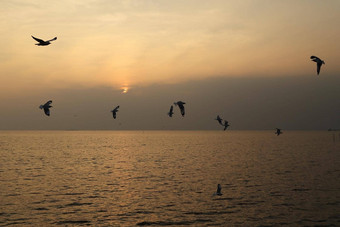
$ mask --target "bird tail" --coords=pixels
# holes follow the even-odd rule
[[[42,109],[43,109],[43,105],[40,105],[39,108]]]

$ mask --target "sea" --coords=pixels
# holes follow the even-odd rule
[[[340,226],[340,132],[316,131],[285,131],[278,137],[274,130],[262,131],[230,131],[0,131],[0,226]],[[214,195],[218,183],[222,188],[222,196]]]

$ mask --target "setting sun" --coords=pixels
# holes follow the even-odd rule
[[[121,88],[122,90],[123,95],[124,94],[128,92],[129,88],[127,87],[123,87]]]

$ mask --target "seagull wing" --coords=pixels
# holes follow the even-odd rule
[[[49,106],[52,102],[52,100],[50,100],[43,105],[45,106]]]
[[[33,39],[40,43],[44,43],[45,41],[41,39],[37,38],[33,36],[32,37]]]
[[[115,107],[113,111],[117,112],[120,106],[116,106],[118,107]]]
[[[172,104],[168,113],[168,116],[171,117],[172,117],[173,113],[173,107]]]
[[[48,116],[50,116],[50,112],[49,108],[44,108],[44,113]]]
[[[322,64],[322,62],[318,61],[317,64],[317,74],[319,75]]]
[[[181,111],[181,115],[184,116],[185,114],[185,109],[183,105],[179,105],[179,107]]]
[[[113,115],[113,118],[116,119],[116,112],[114,111],[112,111]]]
[[[45,42],[49,42],[52,41],[57,40],[57,37],[55,37],[52,39]]]

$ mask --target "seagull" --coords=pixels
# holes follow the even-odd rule
[[[311,60],[317,63],[317,74],[319,75],[322,64],[325,64],[325,62],[319,58],[315,56],[311,56],[310,59],[313,59]]]
[[[215,195],[222,196],[223,194],[221,192],[222,189],[220,184],[217,185],[217,191],[213,194]]]
[[[178,104],[179,109],[180,107],[181,114],[184,118],[185,113],[184,104],[187,104],[185,102],[179,101],[174,103],[176,107]]]
[[[116,119],[116,115],[120,106],[115,107],[112,111],[111,111],[113,115],[113,118]]]
[[[37,38],[33,36],[31,37],[38,42],[38,43],[34,45],[42,46],[46,46],[51,44],[50,42],[58,39],[56,38],[58,37],[54,37],[53,39],[45,41],[41,39]]]
[[[228,121],[224,120],[224,125],[223,123],[224,128],[224,132],[230,125],[228,123]]]
[[[218,114],[217,117],[215,120],[217,120],[219,124],[223,126],[222,120]]]
[[[168,116],[171,117],[172,117],[173,113],[174,114],[173,110],[173,106],[172,104],[168,113]]]
[[[49,108],[53,107],[49,105],[52,103],[52,100],[49,100],[49,101],[44,104],[45,105],[40,105],[39,107],[40,109],[44,109],[44,113],[48,116],[50,116],[50,109]]]
[[[278,135],[276,136],[278,136],[284,132],[281,132],[281,129],[277,128],[276,129],[276,133],[274,133]]]

